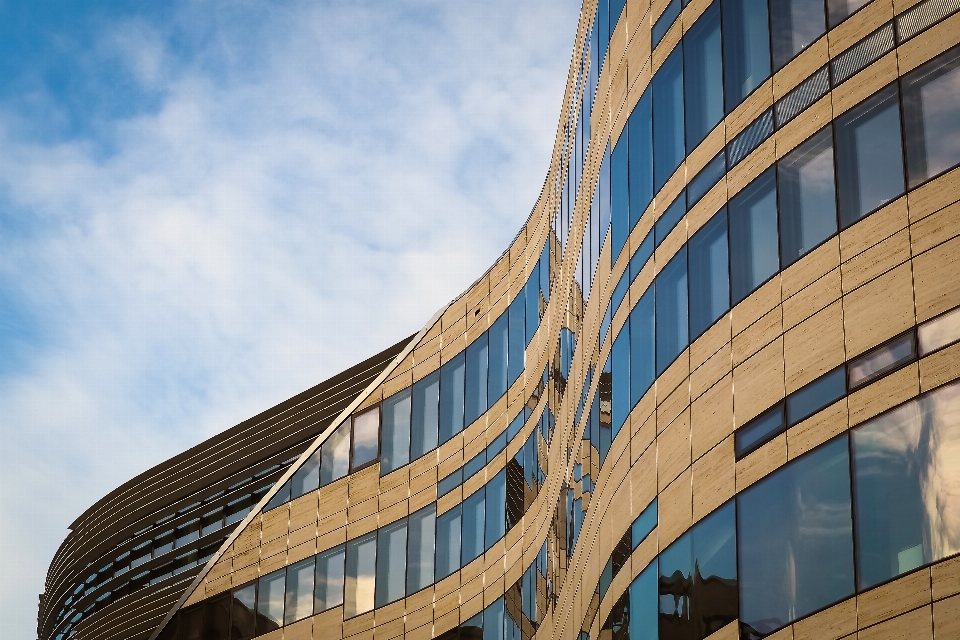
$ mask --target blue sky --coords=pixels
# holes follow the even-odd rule
[[[493,263],[525,220],[542,186],[554,137],[580,7],[575,0],[408,0],[337,2],[194,0],[100,2],[0,0],[0,438],[0,540],[17,553],[0,555],[0,610],[6,639],[35,638],[36,603],[50,559],[76,516],[112,488],[162,460],[324,379],[410,334]]]

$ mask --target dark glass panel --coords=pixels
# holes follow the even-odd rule
[[[156,639],[159,640],[177,640],[178,636],[178,627],[179,615],[175,615],[163,629]]]
[[[503,596],[484,609],[483,614],[483,640],[504,640],[505,605]]]
[[[730,502],[699,522],[693,529],[694,572],[691,604],[695,635],[698,640],[707,637],[738,618],[737,562],[736,547],[736,514],[734,502]]]
[[[659,581],[659,630],[661,640],[694,640],[696,627],[691,606],[691,599],[693,587],[693,533],[688,531],[659,555],[660,576]]]
[[[344,620],[374,609],[377,555],[377,532],[372,532],[362,537],[348,541],[346,545],[345,581],[343,610]]]
[[[707,192],[723,178],[726,172],[726,154],[722,149],[690,182],[687,188],[686,194],[687,210],[691,209]]]
[[[430,451],[436,449],[438,442],[440,379],[440,372],[434,372],[412,385],[411,449],[411,459],[415,460]]]
[[[778,218],[775,175],[771,168],[730,201],[728,209],[730,218],[731,293],[734,305],[743,299],[779,270]]]
[[[256,582],[239,589],[232,591],[231,640],[248,640],[255,636],[255,620]]]
[[[713,2],[683,36],[684,79],[686,132],[686,148],[688,153],[697,146],[724,116],[723,61],[721,43],[720,11],[719,2]]]
[[[782,266],[788,266],[836,232],[837,228],[833,149],[829,127],[822,130],[778,162]]]
[[[218,530],[223,527],[223,508],[221,507],[204,514],[201,519],[201,536],[205,536]]]
[[[770,44],[767,5],[767,0],[723,0],[723,39],[724,49],[723,68],[725,84],[726,109],[728,113],[738,106],[746,97],[770,75]]]
[[[510,386],[517,380],[524,370],[525,348],[526,344],[524,336],[525,318],[525,301],[523,295],[519,295],[512,302],[508,308],[509,340],[508,379]]]
[[[624,593],[613,605],[601,632],[601,637],[613,640],[629,640],[630,618],[630,600],[629,593]]]
[[[904,126],[906,136],[907,162],[910,188],[960,163],[960,102],[957,97],[960,86],[960,46],[954,48],[906,75],[902,80],[903,92]]]
[[[438,484],[438,497],[442,497],[462,484],[463,479],[462,475],[463,471],[462,468],[455,471],[449,475],[441,479]]]
[[[629,118],[629,208],[630,220],[628,233],[635,226],[653,198],[653,141],[652,118],[652,90],[644,92]]]
[[[230,628],[231,598],[227,595],[207,603],[205,607],[203,640],[229,640],[230,636]]]
[[[321,448],[321,463],[320,474],[321,486],[328,484],[346,475],[349,470],[351,421],[349,418],[332,433],[323,444]]]
[[[843,227],[849,226],[868,213],[894,199],[905,191],[898,93],[896,85],[891,85],[837,119],[835,125],[837,144],[837,164],[839,192],[840,218]]]
[[[176,533],[175,532],[176,540],[175,542],[177,549],[199,539],[200,533],[200,519],[198,518],[177,526]]]
[[[771,13],[773,60],[775,70],[779,69],[816,40],[825,32],[825,15],[823,0],[770,0],[770,13]]]
[[[849,385],[851,389],[858,387],[915,358],[914,339],[913,333],[911,332],[864,355],[848,363],[848,373]]]
[[[632,547],[635,548],[648,536],[657,525],[658,516],[657,503],[657,498],[652,503],[644,509],[632,524],[631,529],[631,533]]]
[[[740,614],[742,637],[753,639],[772,632],[797,619],[849,596],[854,592],[853,551],[849,461],[847,437],[843,436],[790,463],[741,493],[737,499],[739,560]]]
[[[381,475],[402,467],[410,461],[411,415],[411,390],[408,388],[383,401],[383,425],[382,432]]]
[[[319,613],[330,608],[343,604],[345,573],[345,547],[342,545],[318,554],[316,562],[315,595],[315,612]]]
[[[954,382],[852,430],[852,445],[856,507],[859,588],[865,589],[927,564],[960,552],[960,505],[955,487],[960,486],[960,467],[955,453],[960,450],[960,383]]]
[[[463,470],[463,479],[467,480],[478,472],[482,470],[486,463],[486,451],[481,451],[464,465]]]
[[[786,428],[784,410],[784,404],[781,403],[739,429],[735,433],[735,452],[738,459],[750,453],[779,434]]]
[[[199,605],[181,612],[179,625],[180,629],[180,640],[203,640],[203,630],[204,604]]]
[[[296,498],[315,490],[319,487],[320,475],[319,469],[321,464],[321,449],[317,449],[304,463],[299,469],[297,469],[291,479],[291,498]]]
[[[630,282],[634,280],[640,272],[643,267],[652,256],[655,248],[655,230],[651,229],[646,235],[640,245],[636,250],[629,264]]]
[[[314,602],[315,572],[315,557],[311,557],[291,565],[287,568],[284,619],[284,624],[289,624],[313,615]]]
[[[489,329],[489,360],[488,383],[488,404],[492,405],[497,400],[507,391],[508,358],[508,313],[503,313]]]
[[[464,500],[462,507],[463,520],[461,544],[461,566],[465,566],[484,552],[485,513],[485,493],[482,488]]]
[[[437,516],[435,576],[435,581],[439,581],[460,569],[461,543],[461,505],[457,505],[452,509]]]
[[[683,192],[681,193],[660,216],[656,221],[654,226],[655,246],[659,246],[683,218],[686,212],[686,200]]]
[[[652,28],[652,45],[654,49],[669,29],[679,15],[681,8],[681,4],[680,0],[672,0],[654,24]]]
[[[659,274],[656,279],[656,351],[657,375],[663,372],[684,349],[688,343],[687,254],[684,246]]]
[[[436,537],[436,502],[410,515],[409,520],[407,563],[407,594],[409,595],[426,587],[434,582],[434,558]]]
[[[506,475],[506,529],[509,530],[520,522],[525,510],[524,505],[525,485],[522,458],[523,452],[521,451],[512,459],[508,460],[505,471]]]
[[[485,332],[468,346],[466,353],[466,366],[465,383],[466,387],[464,404],[465,420],[465,425],[471,424],[487,409],[487,378],[489,345],[488,334]]]
[[[441,367],[440,394],[439,439],[441,444],[462,431],[464,424],[464,391],[465,355],[462,351]]]
[[[840,398],[846,393],[845,372],[844,367],[841,366],[791,394],[787,399],[787,421],[790,426],[794,425]]]
[[[695,339],[729,309],[730,303],[727,222],[726,209],[722,209],[691,238],[688,245],[689,253],[690,336]]]
[[[153,557],[155,558],[165,554],[172,550],[174,545],[175,535],[173,530],[168,530],[156,536],[153,542]]]
[[[530,342],[539,325],[539,319],[541,299],[539,284],[539,270],[540,266],[538,262],[535,266],[524,288],[526,301],[525,302],[525,312],[526,316],[525,325],[525,346]]]
[[[685,155],[684,137],[683,62],[682,47],[677,47],[658,70],[652,81],[653,95],[654,169],[654,191],[658,191],[681,163]]]
[[[283,624],[286,572],[284,568],[259,578],[258,585],[257,618],[256,631],[258,635],[277,629]]]
[[[629,121],[621,135],[617,145],[613,150],[611,157],[611,232],[612,241],[611,264],[615,263],[624,246],[631,229],[629,207],[629,198],[630,194],[628,181],[629,177],[628,155],[629,145]]]
[[[611,353],[612,371],[612,424],[618,429],[622,426],[630,412],[630,355],[631,341],[628,321],[624,326],[614,342]]]
[[[267,503],[264,508],[264,511],[269,511],[287,503],[290,501],[291,487],[291,483],[288,481],[282,485],[274,495]]]
[[[631,312],[629,320],[631,340],[630,345],[630,410],[640,400],[653,383],[655,376],[655,303],[654,288],[650,287],[644,294]]]
[[[629,269],[626,269],[619,279],[612,295],[611,305],[610,309],[611,315],[615,315],[621,304],[628,290],[630,284]]]
[[[407,520],[403,519],[380,528],[377,532],[377,553],[375,599],[376,606],[380,607],[404,597],[405,593],[407,549]]]
[[[506,470],[501,470],[486,486],[485,544],[483,548],[488,549],[498,540],[503,537],[506,531],[506,486],[507,474]]]
[[[655,557],[651,564],[645,568],[629,587],[630,609],[631,614],[629,628],[630,640],[658,640],[659,636],[658,626],[659,610],[658,581],[658,563]]]

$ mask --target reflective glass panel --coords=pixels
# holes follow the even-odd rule
[[[960,307],[939,317],[929,321],[918,327],[918,337],[920,354],[925,355],[935,350],[960,340]]]
[[[834,27],[867,3],[870,0],[827,0],[828,11],[830,27]]]
[[[642,297],[632,311],[629,318],[630,328],[630,404],[629,409],[636,405],[653,383],[655,376],[655,304],[654,287],[650,287]]]
[[[513,384],[524,370],[525,346],[524,330],[525,324],[525,311],[524,296],[518,295],[513,301],[508,309],[509,352],[508,365],[508,386]]]
[[[465,376],[466,384],[464,407],[466,425],[472,424],[487,409],[487,377],[489,344],[486,332],[468,346],[466,353],[466,372]]]
[[[729,309],[730,301],[728,255],[727,220],[726,209],[717,214],[692,237],[688,244],[689,255],[690,317],[690,335],[695,339]]]
[[[679,15],[681,8],[681,4],[680,0],[672,0],[653,25],[652,30],[652,45],[654,49]]]
[[[489,360],[488,383],[488,404],[492,404],[507,391],[508,345],[508,313],[503,313],[489,330]]]
[[[285,568],[259,578],[258,585],[257,618],[256,631],[258,635],[278,628],[283,625],[286,573]]]
[[[345,574],[345,547],[341,545],[332,549],[322,552],[316,556],[315,601],[315,612],[319,613],[330,608],[343,604]]]
[[[435,581],[439,581],[456,571],[460,568],[461,544],[461,504],[452,509],[437,516],[435,575]]]
[[[779,270],[778,216],[774,170],[769,170],[730,201],[728,209],[730,218],[731,301],[735,304],[743,299]]]
[[[666,640],[694,640],[696,627],[691,606],[693,582],[693,539],[692,532],[688,531],[659,555],[660,576],[659,581],[659,619],[660,637]]]
[[[682,47],[677,47],[658,70],[652,81],[653,97],[654,181],[655,191],[659,190],[680,164],[685,157],[684,134],[683,66]]]
[[[736,514],[734,502],[730,502],[696,524],[693,530],[693,541],[694,571],[691,598],[695,639],[705,638],[738,618],[737,562],[736,547]]]
[[[786,427],[785,420],[785,406],[781,403],[750,422],[735,432],[735,452],[738,459],[755,450],[783,431]]]
[[[865,589],[927,564],[960,552],[960,494],[955,489],[960,483],[960,465],[957,454],[960,449],[960,383],[954,382],[852,430],[852,444],[856,505],[859,588]]]
[[[726,155],[724,151],[721,151],[691,180],[686,191],[687,209],[691,208],[715,185],[722,179],[726,172]]]
[[[658,375],[666,369],[688,344],[687,263],[686,246],[667,264],[656,279],[656,358]]]
[[[629,190],[630,202],[629,206],[630,230],[635,226],[653,198],[653,143],[652,120],[652,91],[646,90],[629,117]]]
[[[504,536],[506,530],[505,526],[506,504],[506,470],[501,470],[486,486],[485,544],[483,548],[488,549],[498,540]]]
[[[737,499],[739,560],[740,614],[742,637],[753,639],[772,632],[797,619],[849,596],[854,592],[853,541],[848,447],[847,438],[843,436],[797,459],[739,494]]]
[[[616,146],[613,150],[611,157],[611,215],[612,241],[611,264],[615,263],[625,243],[631,229],[629,209],[629,186],[628,182],[629,174],[628,164],[629,136],[629,120],[627,126],[622,133]]]
[[[651,564],[642,571],[629,587],[630,611],[629,636],[631,640],[658,640],[659,636],[658,626],[659,610],[658,583],[658,563],[655,558]]]
[[[483,640],[504,640],[504,628],[505,606],[504,599],[502,596],[483,610]]]
[[[826,374],[791,394],[787,399],[787,421],[790,426],[794,425],[840,398],[846,393],[845,374],[845,368],[841,366],[831,372]]]
[[[441,444],[462,431],[464,424],[464,393],[465,355],[462,351],[441,367],[440,395],[439,438]]]
[[[912,187],[960,163],[960,102],[956,99],[960,88],[960,47],[955,47],[946,53],[923,65],[903,78],[903,102],[909,182]]]
[[[688,153],[698,145],[722,118],[724,113],[723,94],[723,72],[719,2],[714,2],[696,21],[683,38],[686,134],[686,148]]]
[[[255,636],[255,616],[256,584],[254,583],[232,592],[231,640],[248,640]]]
[[[630,407],[630,350],[632,343],[630,336],[629,323],[626,323],[618,335],[611,350],[612,373],[612,423],[615,429],[619,429],[629,415]]]
[[[900,364],[911,360],[914,356],[914,340],[911,332],[849,363],[848,368],[849,385],[851,389],[866,383],[895,368]]]
[[[411,594],[432,584],[434,579],[434,557],[436,522],[436,502],[416,512],[409,517],[408,536],[407,569],[407,595]]]
[[[525,332],[525,345],[529,343],[537,329],[539,325],[540,301],[539,272],[540,266],[539,261],[535,266],[524,288],[526,301],[525,302],[526,325]],[[601,170],[601,174],[606,173]]]
[[[837,168],[841,225],[845,228],[873,210],[896,198],[904,191],[904,177],[898,94],[896,85],[891,85],[837,119],[835,125],[837,144]]]
[[[293,499],[315,490],[319,487],[319,483],[320,477],[319,470],[321,463],[322,450],[318,449],[300,468],[296,471],[291,479],[291,498]]]
[[[323,444],[321,448],[321,460],[320,477],[321,485],[325,485],[346,475],[349,471],[350,451],[350,441],[351,421],[349,418],[332,433]]]
[[[461,566],[465,566],[484,552],[485,513],[485,493],[482,488],[464,500],[462,507],[462,519]]]
[[[658,218],[654,226],[655,245],[659,246],[683,218],[686,212],[686,199],[682,192]]]
[[[352,469],[356,469],[377,459],[379,455],[380,421],[380,407],[378,406],[353,416]]]
[[[656,526],[658,517],[657,504],[657,500],[655,499],[649,506],[648,505],[632,524],[631,529],[632,548],[636,548]]]
[[[284,620],[284,624],[289,624],[313,615],[315,570],[315,557],[311,557],[289,566],[287,570]]]
[[[778,164],[780,199],[780,223],[782,263],[785,268],[836,232],[837,227],[833,148],[830,129],[825,128],[782,159]]]
[[[274,495],[267,503],[264,507],[264,511],[268,511],[287,503],[290,501],[291,484],[289,481],[282,485]]]
[[[375,601],[376,564],[377,550],[377,533],[373,532],[362,537],[346,542],[346,562],[343,619],[350,618],[373,609]]]
[[[231,600],[229,596],[224,596],[206,604],[204,616],[204,626],[202,640],[227,640],[230,636],[230,624]]]
[[[410,459],[415,460],[430,451],[436,449],[438,442],[440,380],[439,372],[434,372],[414,384],[412,388],[411,448]]]
[[[385,474],[401,467],[410,461],[411,415],[411,389],[406,389],[390,397],[383,402],[383,425],[381,463],[381,474]]]
[[[779,69],[816,40],[825,32],[825,14],[823,0],[770,0],[770,17],[772,29],[772,41],[774,69]]]
[[[767,0],[723,0],[723,42],[724,46],[723,71],[725,80],[726,108],[727,112],[731,111],[770,75],[770,46],[767,4]]]
[[[407,520],[403,519],[378,529],[377,534],[376,606],[379,607],[404,597],[405,591],[407,540]]]

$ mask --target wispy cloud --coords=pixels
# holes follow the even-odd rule
[[[18,552],[1,560],[0,612],[7,638],[31,638],[46,566],[74,518],[113,487],[179,451],[325,378],[419,329],[430,315],[479,276],[507,246],[537,200],[549,159],[580,4],[572,0],[450,2],[180,2],[155,15],[98,13],[87,34],[51,34],[72,75],[68,83],[42,79],[44,69],[23,68],[14,80],[20,91],[0,94],[0,354],[0,435],[2,439],[0,539]]]

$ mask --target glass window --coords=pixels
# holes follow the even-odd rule
[[[352,467],[354,470],[376,460],[379,456],[380,420],[380,407],[377,406],[353,417]]]
[[[649,506],[648,505],[632,524],[631,531],[632,548],[636,548],[653,530],[657,525],[658,514],[657,505],[657,500],[655,499]]]
[[[629,134],[629,119],[627,125],[621,135],[617,144],[614,148],[611,157],[611,216],[612,240],[611,265],[616,262],[631,230],[629,208],[629,170],[628,166]]]
[[[501,470],[486,486],[486,511],[485,524],[486,528],[484,549],[489,549],[498,540],[504,536],[506,529],[505,515],[506,507],[506,470]]]
[[[686,148],[688,153],[696,147],[724,116],[723,92],[723,71],[721,41],[720,10],[718,2],[714,2],[693,25],[683,38],[686,133]]]
[[[632,342],[630,337],[629,324],[625,325],[615,340],[611,351],[612,373],[611,379],[612,385],[612,420],[613,428],[618,430],[622,426],[630,412],[630,350]]]
[[[654,24],[652,28],[652,45],[654,49],[657,46],[678,16],[681,9],[681,4],[680,0],[672,0]]]
[[[635,406],[653,383],[655,376],[655,294],[654,287],[650,287],[641,298],[630,314],[630,410]]]
[[[630,611],[629,636],[630,640],[657,640],[659,636],[658,626],[659,610],[658,583],[658,563],[656,557],[630,585],[629,590]]]
[[[411,389],[406,389],[390,397],[383,402],[383,427],[381,461],[381,474],[385,474],[401,467],[410,461],[411,413]]]
[[[483,640],[504,640],[504,620],[505,612],[504,599],[502,596],[483,610]]]
[[[822,130],[790,153],[778,163],[780,198],[780,213],[782,264],[787,267],[837,231],[833,146],[829,127]]]
[[[332,433],[323,444],[321,448],[321,457],[322,461],[320,471],[321,486],[328,484],[346,475],[349,471],[351,419],[349,418]]]
[[[770,16],[772,31],[773,64],[775,71],[779,69],[816,40],[825,32],[825,14],[823,0],[770,0]]]
[[[153,557],[156,558],[171,551],[173,548],[175,538],[173,530],[169,530],[160,534],[154,539],[153,546]]]
[[[960,552],[960,499],[955,488],[960,485],[960,467],[957,463],[957,453],[960,449],[960,383],[955,382],[852,430],[852,444],[856,507],[859,588],[865,589],[927,564]]]
[[[726,172],[726,154],[722,149],[690,182],[687,188],[686,193],[687,208],[690,209],[715,185],[723,178]]]
[[[203,640],[227,640],[230,635],[230,626],[231,600],[228,594],[206,603],[204,617]]]
[[[506,529],[509,530],[520,522],[525,510],[524,500],[525,492],[524,470],[522,465],[523,451],[517,453],[515,457],[507,461],[506,470]]]
[[[468,346],[466,352],[466,367],[465,380],[466,387],[464,404],[465,420],[466,425],[472,424],[487,408],[487,383],[488,351],[489,347],[488,334],[485,332]]]
[[[689,253],[690,303],[690,335],[695,339],[730,308],[727,224],[726,210],[722,209],[690,239],[688,246]]]
[[[203,636],[203,620],[204,606],[202,605],[185,611],[181,614],[180,627],[180,637],[186,640],[202,640]]]
[[[728,208],[730,219],[731,301],[735,304],[748,295],[779,270],[778,223],[775,176],[771,168],[730,201]]]
[[[780,403],[735,432],[735,452],[737,459],[744,457],[778,435],[786,428],[784,412],[784,405]]]
[[[658,191],[679,166],[685,157],[684,134],[683,64],[682,47],[677,47],[658,70],[652,81],[653,95],[654,169],[654,191]]]
[[[739,559],[740,617],[743,637],[753,639],[772,632],[797,619],[849,596],[854,592],[853,546],[848,445],[845,435],[797,459],[741,493],[737,498]]]
[[[439,438],[441,445],[463,430],[464,410],[464,393],[465,355],[462,351],[441,367],[440,372],[440,407]]]
[[[659,555],[659,625],[661,637],[691,639],[695,637],[695,623],[691,609],[691,601],[693,581],[693,540],[692,532],[688,531]]]
[[[868,213],[900,195],[904,190],[904,181],[899,107],[896,85],[891,85],[836,120],[837,158],[840,213],[841,225],[845,227],[855,222]]]
[[[268,511],[290,502],[291,484],[289,481],[282,485],[274,495],[267,503],[264,508],[264,511]]]
[[[906,362],[913,359],[915,355],[913,334],[911,332],[849,363],[848,368],[849,385],[851,389],[861,386]]]
[[[960,307],[927,322],[918,327],[918,337],[920,354],[924,355],[960,340]]]
[[[682,192],[658,218],[654,226],[655,246],[659,246],[683,218],[686,212],[686,198]]]
[[[321,463],[321,458],[322,454],[319,448],[304,463],[299,469],[297,469],[291,479],[291,498],[294,499],[315,490],[319,488],[319,470]]]
[[[284,624],[289,624],[313,615],[315,570],[315,557],[311,557],[291,565],[287,568],[284,619]]]
[[[960,47],[956,47],[946,53],[923,65],[903,78],[903,102],[909,184],[912,187],[960,163],[960,105],[956,99],[960,81]]]
[[[485,493],[482,488],[464,500],[462,507],[463,520],[461,544],[461,566],[465,566],[484,552],[485,513]]]
[[[452,509],[437,516],[435,575],[435,581],[439,581],[455,572],[460,568],[461,552],[461,505],[457,505]]]
[[[844,367],[841,366],[791,394],[787,399],[787,423],[792,426],[843,396],[846,392],[845,375]]]
[[[466,462],[463,468],[463,476],[464,480],[468,479],[483,469],[486,463],[486,451],[482,451]]]
[[[407,520],[403,519],[380,528],[377,532],[376,605],[380,607],[404,597],[405,591],[407,540]]]
[[[436,520],[436,502],[410,515],[408,531],[407,572],[407,595],[412,594],[432,584],[434,580],[434,559]]]
[[[488,405],[492,405],[497,400],[507,391],[508,358],[508,313],[503,313],[489,329],[489,361],[488,384]]]
[[[377,535],[375,531],[362,537],[346,542],[346,561],[344,603],[343,615],[345,620],[374,609],[375,593],[377,542]]]
[[[723,0],[723,38],[724,50],[723,69],[725,81],[726,109],[728,113],[741,103],[754,89],[770,75],[770,46],[767,4],[767,0]]]
[[[687,263],[686,246],[667,265],[656,278],[656,351],[657,375],[663,372],[683,350],[688,344],[687,272]]]
[[[440,378],[439,372],[434,372],[412,385],[411,449],[411,459],[416,460],[428,452],[434,450],[438,445]]]
[[[827,0],[830,27],[832,28],[851,15],[861,7],[866,4],[869,0]]]
[[[508,309],[509,321],[509,339],[508,380],[511,385],[517,380],[524,370],[525,348],[526,344],[524,336],[525,318],[525,311],[524,296],[518,295],[512,302]]]
[[[705,638],[738,618],[737,562],[736,545],[736,514],[734,502],[730,502],[699,522],[693,529],[693,544],[694,572],[691,596],[693,622],[697,638]]]
[[[286,572],[284,568],[259,578],[258,585],[257,617],[256,630],[257,636],[276,629],[283,625]]]
[[[177,548],[179,548],[199,539],[200,529],[200,522],[199,518],[190,521],[181,525],[177,528],[175,533],[176,539],[175,543]]]
[[[242,588],[234,590],[232,594],[231,640],[247,640],[255,636],[255,616],[256,584],[252,583]]]
[[[645,91],[629,117],[629,194],[630,200],[629,209],[630,221],[628,233],[635,226],[653,198],[653,153],[652,106],[651,91]]]
[[[343,604],[344,587],[345,547],[341,545],[332,549],[322,552],[316,556],[315,605],[315,612],[319,613],[333,607]]]
[[[438,497],[442,497],[462,484],[463,480],[463,469],[460,468],[440,480],[438,484]]]
[[[204,514],[201,519],[201,536],[205,536],[218,530],[223,526],[223,508],[218,508]]]
[[[525,298],[526,325],[525,334],[526,336],[524,345],[529,344],[539,325],[540,301],[539,274],[539,261],[534,267],[525,286]]]

